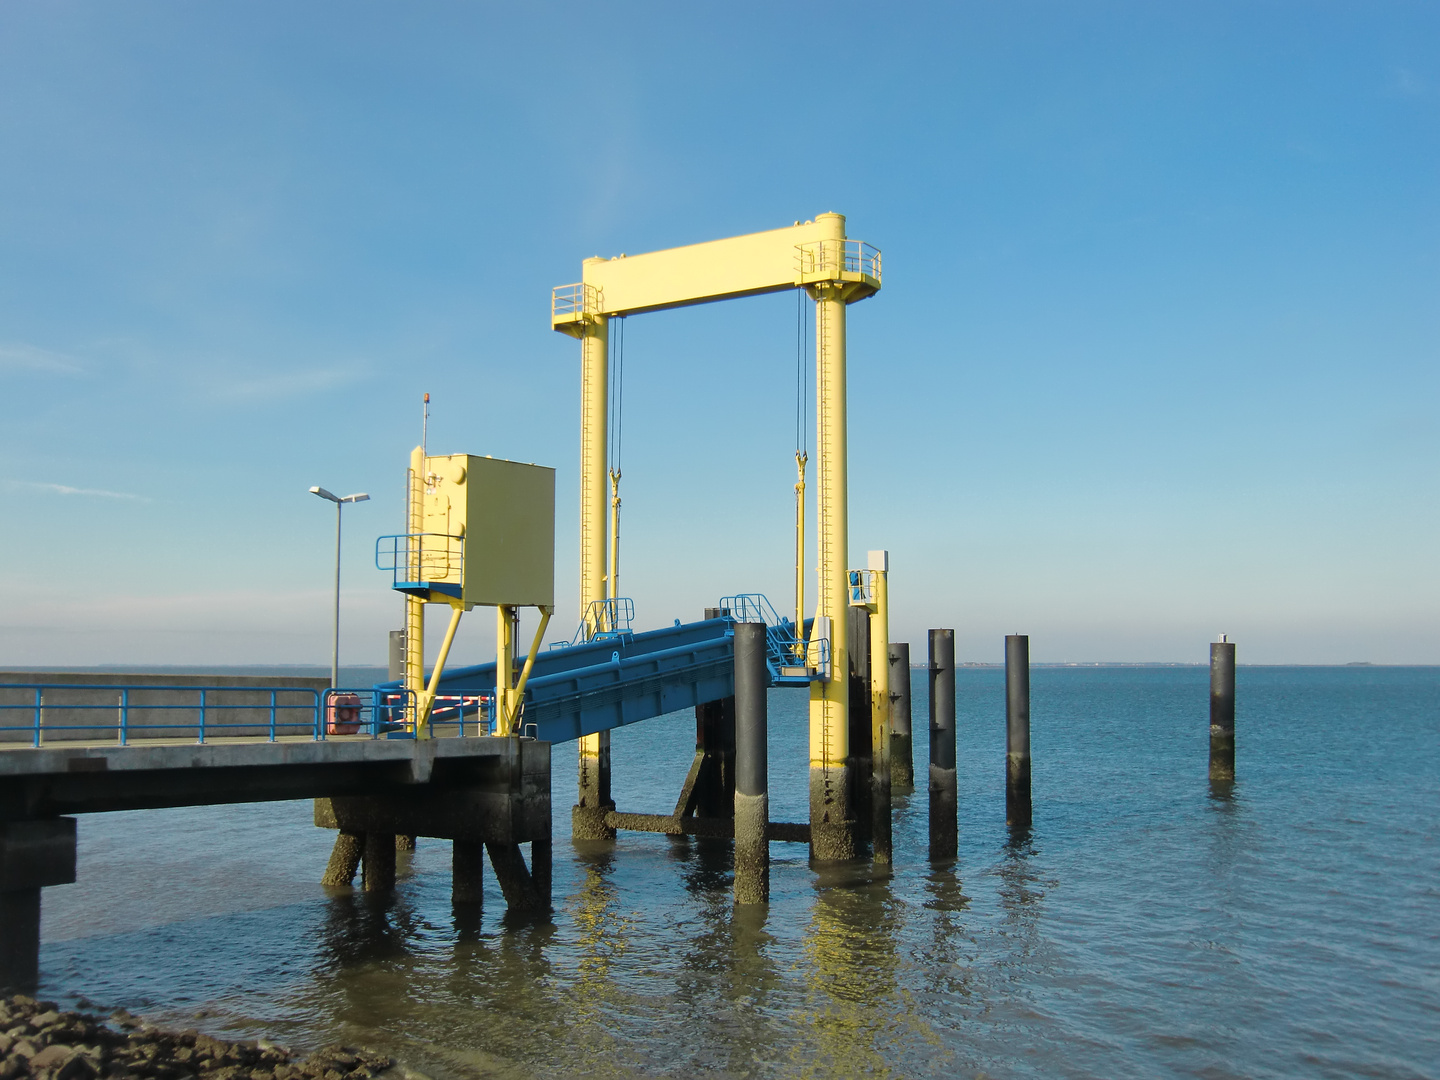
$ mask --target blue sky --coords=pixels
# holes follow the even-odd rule
[[[549,287],[578,279],[580,260],[761,230],[834,209],[885,254],[884,292],[850,310],[852,561],[878,546],[892,551],[893,636],[922,650],[926,627],[954,626],[961,659],[999,661],[1005,632],[1030,632],[1036,660],[1203,661],[1213,635],[1228,631],[1249,662],[1440,662],[1440,422],[1440,8],[1432,3],[1049,3],[881,5],[78,3],[5,0],[0,18],[0,664],[328,662],[333,513],[307,487],[373,494],[347,514],[342,662],[379,662],[401,606],[372,564],[374,536],[399,530],[406,453],[418,440],[422,391],[433,395],[430,448],[532,460],[558,468],[557,633],[575,621],[578,346],[547,327]],[[693,616],[724,593],[760,590],[789,605],[796,306],[791,294],[632,318],[626,326],[623,583],[643,628]],[[477,611],[459,639],[462,660],[489,656],[492,619]]]

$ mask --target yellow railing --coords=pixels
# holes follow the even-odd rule
[[[598,292],[595,287],[582,282],[552,288],[552,323],[579,320],[598,313],[599,307]]]
[[[859,240],[836,239],[810,242],[796,246],[796,268],[802,282],[853,278],[857,276],[872,279],[878,287],[881,281],[881,252],[873,246]]]

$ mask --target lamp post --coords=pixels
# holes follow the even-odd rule
[[[331,689],[338,688],[338,654],[341,556],[341,530],[342,512],[344,504],[368,501],[370,497],[365,493],[352,494],[344,497],[339,497],[320,486],[313,486],[308,490],[313,494],[336,504],[335,578],[331,680]]]

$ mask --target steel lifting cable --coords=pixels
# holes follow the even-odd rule
[[[795,459],[797,469],[795,527],[796,536],[795,555],[795,632],[797,645],[794,661],[806,666],[805,603],[805,472],[808,461],[808,445],[806,419],[808,399],[806,374],[807,358],[807,296],[805,290],[797,290],[796,419]]]
[[[618,590],[620,531],[620,503],[619,488],[623,442],[623,397],[624,329],[625,321],[622,317],[615,320],[610,342],[612,358],[610,369],[611,388],[610,401],[611,418],[608,450],[610,462],[609,477],[611,486],[609,552],[606,592],[611,603],[608,618],[611,630],[618,630]]]
[[[807,308],[805,290],[796,289],[797,299],[796,410],[796,454],[808,456],[808,446],[805,421],[808,385],[806,378],[806,336],[807,323],[806,314]]]
[[[617,474],[620,470],[623,428],[623,392],[624,336],[625,319],[621,317],[614,320],[614,332],[611,336],[610,395],[611,417],[609,447],[611,467]]]

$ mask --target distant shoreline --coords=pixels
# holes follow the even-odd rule
[[[292,664],[188,665],[98,664],[94,665],[3,665],[0,670],[13,674],[37,673],[60,674],[114,674],[261,675],[321,677],[330,674],[327,665]],[[1144,669],[1208,668],[1208,662],[1149,662],[1119,661],[1049,662],[1031,661],[1031,669],[1133,668]],[[1363,661],[1328,663],[1238,663],[1237,668],[1414,668],[1419,669],[1440,668],[1440,664],[1393,664]],[[346,665],[341,668],[341,682],[383,681],[389,673],[386,664]],[[956,663],[957,668],[1004,669],[1004,662],[961,661]],[[910,664],[911,670],[927,670],[927,663]]]

